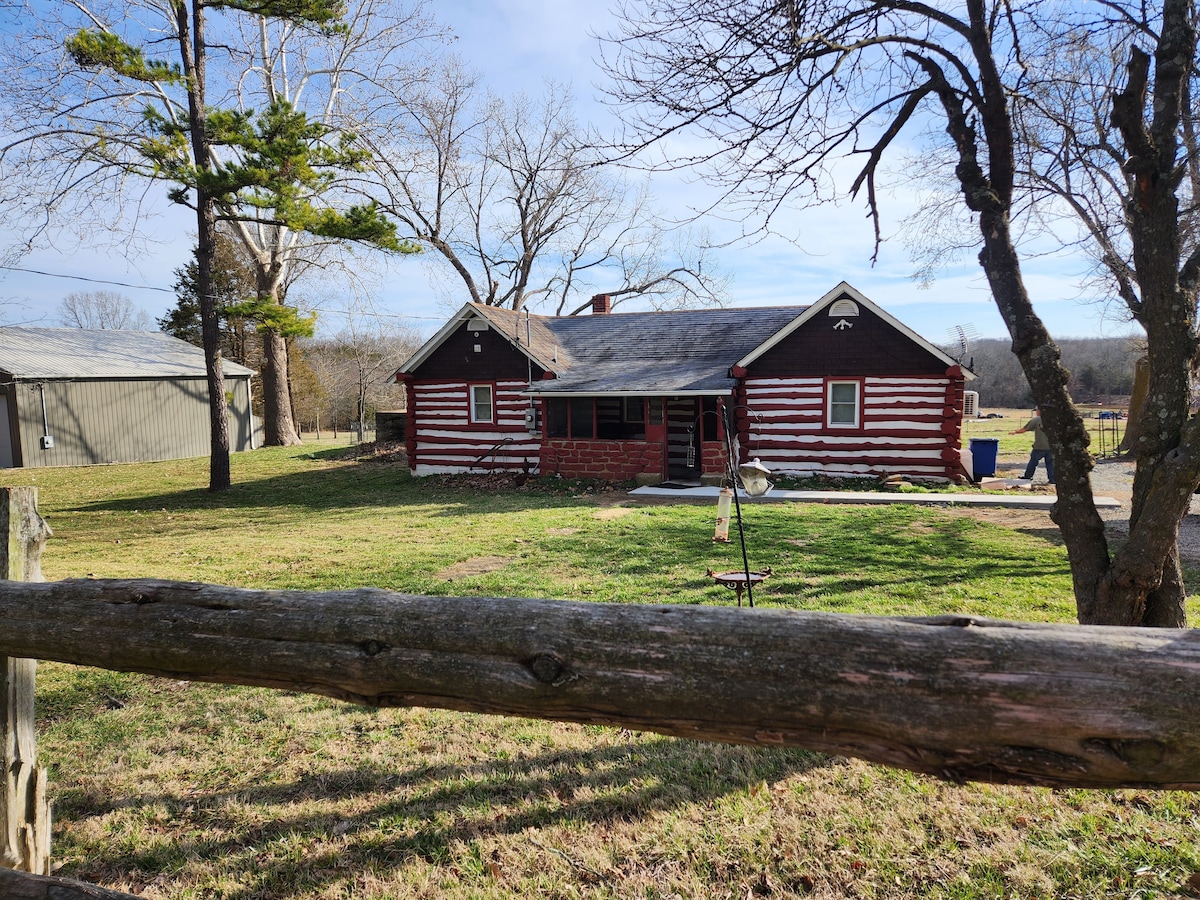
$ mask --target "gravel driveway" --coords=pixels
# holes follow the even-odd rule
[[[1120,458],[1106,458],[1098,461],[1091,474],[1094,495],[1113,497],[1122,503],[1121,508],[1100,510],[1100,514],[1105,521],[1107,530],[1115,537],[1123,538],[1128,532],[1129,509],[1135,465],[1131,460]],[[1190,514],[1184,518],[1180,532],[1180,551],[1183,558],[1195,564],[1200,564],[1200,495],[1193,495]],[[1020,477],[1024,468],[1024,460],[1017,462],[1000,459],[997,464],[997,474],[1009,477]],[[1039,468],[1034,480],[1035,488],[1048,490],[1043,469]]]

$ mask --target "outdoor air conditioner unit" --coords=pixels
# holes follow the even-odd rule
[[[979,414],[979,394],[975,391],[964,391],[963,414],[964,418],[977,418]]]

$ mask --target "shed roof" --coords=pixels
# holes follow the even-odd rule
[[[48,328],[0,327],[0,371],[15,379],[65,379],[206,377],[205,357],[201,348],[161,332]],[[254,374],[251,369],[226,360],[222,367],[226,376],[246,376]]]

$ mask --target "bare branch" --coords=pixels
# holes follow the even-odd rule
[[[574,120],[570,93],[551,83],[540,100],[480,95],[476,78],[453,58],[431,78],[377,111],[378,119],[362,135],[376,156],[375,184],[364,183],[363,190],[381,192],[385,208],[409,229],[409,236],[443,257],[452,273],[451,281],[473,302],[519,309],[531,304],[551,306],[559,315],[596,291],[616,289],[648,297],[669,294],[671,303],[715,302],[724,284],[705,261],[699,266],[693,258],[704,250],[675,251],[662,239],[666,228],[648,204],[645,192],[635,188],[602,158]],[[674,279],[654,279],[648,273],[676,269]]]

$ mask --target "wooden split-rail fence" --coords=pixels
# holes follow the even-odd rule
[[[0,583],[0,657],[7,657],[4,790],[0,800],[5,842],[0,897],[72,900],[129,896],[43,876],[49,859],[49,819],[44,774],[33,757],[33,659],[41,659],[191,680],[304,691],[373,706],[421,706],[620,726],[688,738],[769,746],[790,745],[846,755],[951,779],[1067,787],[1200,789],[1200,632],[1015,623],[956,616],[910,619],[722,607],[585,603],[529,599],[426,597],[369,589],[328,592],[268,591],[153,580],[76,580],[42,583],[37,563],[48,529],[37,514],[33,489],[2,489],[9,580]]]

